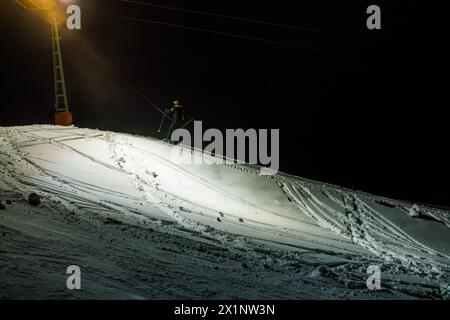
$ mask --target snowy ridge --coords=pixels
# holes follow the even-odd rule
[[[447,247],[440,252],[420,242],[421,238],[407,233],[381,213],[390,210],[399,216],[403,215],[407,220],[407,208],[398,206],[394,209],[377,204],[373,199],[363,199],[359,196],[342,190],[330,190],[329,187],[322,188],[315,186],[311,188],[300,182],[284,183],[285,190],[307,214],[325,228],[351,239],[355,243],[388,260],[397,259],[411,267],[418,268],[435,267],[434,262],[441,262],[444,267],[448,266],[449,257]]]
[[[235,252],[222,257],[233,260],[243,250],[250,251],[245,264],[268,273],[286,269],[300,270],[310,280],[309,269],[324,265],[330,267],[326,277],[340,284],[339,295],[353,288],[365,289],[365,270],[372,263],[384,265],[391,283],[385,286],[390,290],[411,295],[411,289],[398,289],[403,286],[420,288],[412,290],[415,297],[445,297],[447,288],[440,285],[448,279],[450,267],[450,212],[421,206],[422,213],[431,219],[412,218],[408,213],[412,204],[354,191],[281,173],[272,177],[260,176],[260,168],[243,164],[183,165],[177,165],[170,161],[172,146],[155,139],[96,130],[50,126],[28,126],[24,127],[0,128],[0,200],[11,194],[25,197],[31,192],[36,192],[44,197],[47,210],[67,213],[68,220],[57,228],[66,228],[74,221],[89,225],[96,221],[129,226],[150,226],[175,245],[165,244],[167,254],[176,254],[179,260],[193,254],[178,240],[181,236],[189,243],[207,242],[213,252]],[[0,220],[8,228],[23,232],[31,227],[17,215]],[[208,157],[214,161],[214,157],[194,150],[196,156]],[[417,277],[399,280],[399,273]],[[208,263],[214,263],[214,257],[209,257]],[[227,272],[220,277],[231,277]],[[267,282],[267,289],[274,284]],[[201,250],[200,255],[208,254]]]

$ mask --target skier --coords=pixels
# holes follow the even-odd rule
[[[165,110],[166,113],[171,116],[173,120],[171,125],[168,131],[167,140],[170,141],[172,134],[176,129],[181,128],[184,121],[184,110],[183,105],[181,105],[180,101],[177,100],[173,102],[173,106]]]

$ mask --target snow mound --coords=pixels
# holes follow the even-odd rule
[[[225,241],[230,235],[238,235],[294,248],[301,251],[332,255],[338,257],[377,257],[388,261],[396,261],[416,272],[446,272],[450,266],[450,212],[420,206],[420,213],[431,219],[414,218],[409,214],[416,208],[412,204],[371,195],[280,173],[273,176],[261,176],[259,168],[240,164],[177,165],[170,161],[172,146],[156,139],[96,130],[41,125],[21,127],[0,128],[0,187],[18,192],[25,196],[35,191],[49,201],[61,203],[70,211],[90,210],[107,215],[111,211],[119,211],[125,216],[142,217],[163,223],[177,223],[187,229],[214,237],[219,241]]]

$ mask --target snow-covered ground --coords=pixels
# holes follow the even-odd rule
[[[7,208],[0,211],[0,298],[60,299],[69,298],[170,299],[175,298],[200,299],[332,299],[336,298],[373,299],[450,298],[450,212],[440,210],[411,204],[384,198],[287,175],[261,176],[258,168],[241,164],[177,165],[170,161],[172,146],[155,139],[74,127],[40,126],[0,128],[0,200]],[[66,286],[66,267],[77,264],[82,270],[82,291],[69,291]],[[381,290],[369,290],[366,284],[367,270],[373,264],[381,267]],[[41,205],[32,208],[25,199],[33,191],[44,197]],[[420,217],[412,216],[418,209]]]

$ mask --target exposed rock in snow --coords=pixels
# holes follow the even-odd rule
[[[421,216],[421,211],[420,207],[416,204],[414,204],[409,211],[409,215],[414,218],[417,218]]]
[[[28,201],[30,205],[34,206],[38,206],[41,202],[41,199],[39,195],[35,193],[31,193],[28,197]]]
[[[318,274],[322,275],[326,275],[328,272],[328,268],[326,266],[322,265],[320,266],[319,266],[316,270]]]

